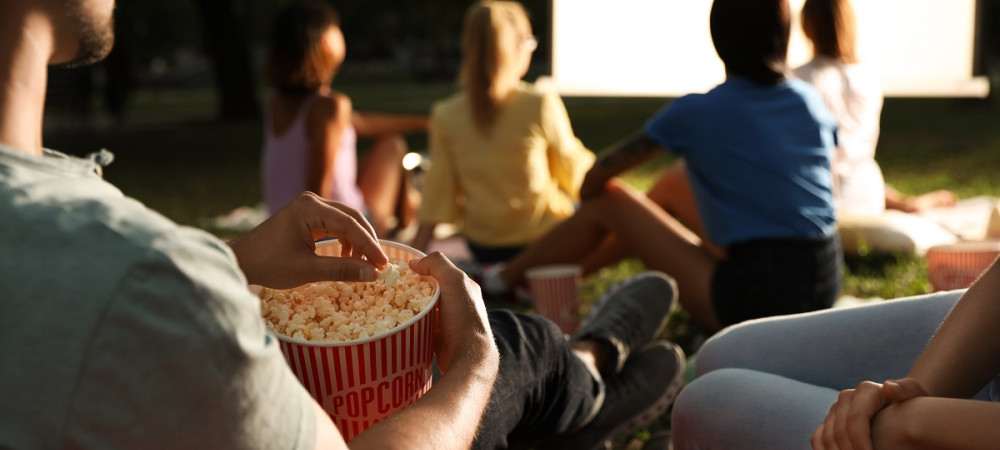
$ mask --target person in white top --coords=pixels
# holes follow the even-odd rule
[[[877,73],[870,67],[859,62],[856,49],[857,32],[853,8],[848,0],[806,0],[801,13],[803,31],[812,46],[814,57],[811,61],[794,70],[794,75],[811,84],[819,91],[838,122],[838,140],[832,168],[835,179],[835,201],[839,215],[880,214],[886,209],[896,209],[908,212],[914,212],[933,207],[954,205],[957,197],[949,191],[939,190],[915,196],[906,195],[886,185],[875,155],[880,129],[879,123],[883,102],[882,88]]]

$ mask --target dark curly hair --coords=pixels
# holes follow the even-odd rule
[[[313,0],[302,0],[292,2],[281,8],[273,19],[265,67],[265,80],[278,91],[293,92],[313,92],[320,88],[331,80],[337,68],[338,63],[323,47],[323,35],[331,27],[340,27],[339,15],[333,7],[327,3]]]

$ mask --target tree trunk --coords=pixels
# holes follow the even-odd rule
[[[243,0],[196,0],[201,19],[205,49],[207,54],[211,59],[219,108],[217,112],[219,119],[226,120],[260,118],[260,108],[257,97],[256,79],[251,60],[243,9],[246,5]]]

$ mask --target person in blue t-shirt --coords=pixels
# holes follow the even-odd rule
[[[842,271],[842,253],[836,227],[830,167],[836,124],[820,96],[807,83],[786,77],[786,58],[791,16],[787,0],[715,0],[710,21],[713,43],[728,73],[725,82],[704,94],[693,94],[677,99],[653,117],[638,134],[602,154],[586,177],[580,193],[584,201],[577,213],[508,263],[485,268],[481,281],[487,293],[499,293],[523,282],[527,268],[559,262],[579,262],[589,274],[612,260],[609,255],[634,255],[650,268],[668,273],[678,281],[681,303],[696,321],[712,331],[747,319],[829,308],[838,294]],[[664,149],[684,160],[680,169],[688,178],[703,232],[684,227],[684,220],[613,177],[648,160]]]

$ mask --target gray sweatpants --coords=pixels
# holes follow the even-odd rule
[[[878,382],[904,377],[964,290],[881,302],[870,305],[749,321],[727,328],[706,342],[697,355],[696,366],[697,378],[682,390],[674,406],[672,420],[675,449],[809,449],[811,433],[821,424],[841,390],[855,387],[864,379]],[[989,399],[988,385],[976,395],[977,399]]]

